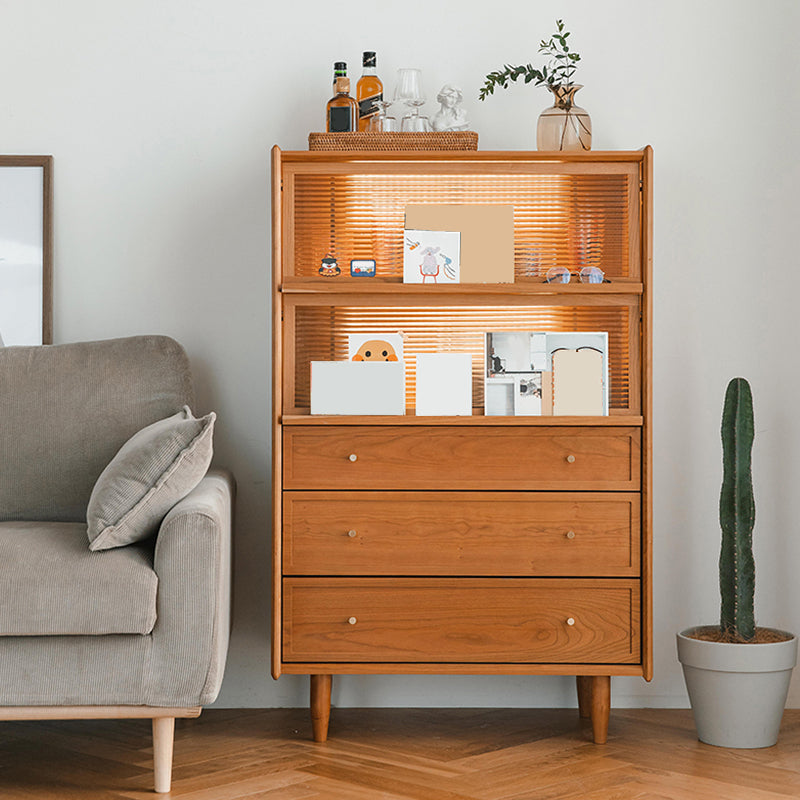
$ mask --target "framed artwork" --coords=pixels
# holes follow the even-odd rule
[[[39,345],[52,343],[52,156],[0,156],[0,343],[7,345]]]

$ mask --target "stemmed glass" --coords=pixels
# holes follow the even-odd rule
[[[398,70],[398,76],[394,96],[395,101],[402,102],[411,108],[410,112],[402,118],[401,131],[425,132],[431,129],[428,117],[419,114],[419,109],[426,101],[421,81],[421,69],[403,68]]]
[[[370,117],[368,123],[366,131],[370,132],[394,132],[398,130],[397,121],[395,117],[388,115],[388,108],[392,105],[392,101],[381,100],[374,101],[374,105],[378,107],[378,113]]]

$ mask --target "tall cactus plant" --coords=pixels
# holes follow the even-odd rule
[[[722,418],[721,433],[723,449],[723,478],[720,497],[720,523],[722,531],[722,543],[719,563],[721,602],[720,628],[724,637],[743,643],[755,638],[754,600],[755,568],[752,547],[752,535],[755,518],[755,507],[751,469],[751,458],[754,435],[754,418],[751,389],[745,378],[733,378],[727,387]]]

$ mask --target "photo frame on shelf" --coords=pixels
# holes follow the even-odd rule
[[[485,334],[485,366],[484,370],[485,412],[486,416],[607,416],[609,412],[608,332],[492,331]]]
[[[53,272],[52,223],[52,155],[32,156],[0,155],[0,340],[6,345],[39,345],[52,343],[52,286]]]

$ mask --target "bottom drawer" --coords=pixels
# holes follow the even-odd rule
[[[283,583],[283,658],[285,662],[443,663],[454,662],[521,663],[638,663],[640,659],[639,584],[638,580],[508,579],[476,579],[286,578]]]

